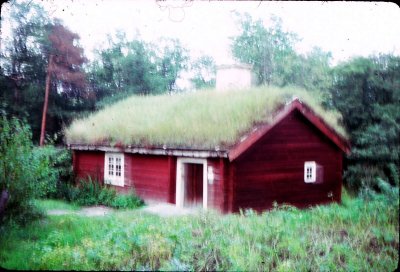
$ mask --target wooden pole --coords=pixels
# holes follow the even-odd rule
[[[45,132],[46,124],[46,120],[48,105],[48,100],[50,88],[51,78],[52,69],[53,55],[50,55],[49,61],[46,78],[45,95],[43,108],[42,119],[41,130],[39,146],[43,146],[44,142]]]

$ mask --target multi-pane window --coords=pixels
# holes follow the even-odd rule
[[[316,162],[314,161],[309,161],[304,163],[304,182],[308,183],[312,183],[316,182]]]
[[[306,179],[308,180],[312,179],[312,167],[310,166],[309,165],[306,169]]]
[[[105,163],[104,180],[106,184],[108,184],[120,186],[124,186],[124,155],[120,153],[106,153],[105,156]]]

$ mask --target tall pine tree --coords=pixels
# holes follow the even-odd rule
[[[62,88],[62,92],[67,93],[84,93],[86,84],[85,75],[81,66],[87,61],[83,54],[83,49],[76,44],[79,39],[79,36],[68,29],[59,22],[50,26],[49,43],[43,47],[44,53],[46,53],[48,57],[47,73],[42,118],[40,140],[39,144],[42,146],[44,143],[46,128],[46,120],[48,108],[49,94],[51,87],[51,81],[54,79],[58,83],[56,88]]]

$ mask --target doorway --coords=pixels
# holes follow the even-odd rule
[[[203,202],[203,165],[201,164],[187,163],[183,163],[183,168],[184,198],[183,207],[195,207],[202,206]]]
[[[176,205],[179,207],[202,207],[206,209],[207,203],[207,183],[206,179],[207,175],[206,173],[207,169],[207,161],[204,159],[178,158],[177,163],[177,173],[176,200]]]

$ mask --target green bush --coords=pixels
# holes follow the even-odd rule
[[[354,165],[350,165],[344,174],[344,178],[346,182],[346,187],[353,193],[358,194],[365,199],[369,199],[373,196],[379,194],[383,195],[387,199],[393,199],[393,192],[399,191],[399,184],[398,182],[399,178],[398,171],[397,167],[393,164],[389,164],[381,166],[374,166],[363,164],[356,164]]]
[[[80,205],[95,205],[100,204],[99,201],[99,196],[102,190],[101,186],[96,180],[92,180],[90,176],[89,176],[87,180],[81,179],[78,184],[78,193],[76,196],[75,202]]]
[[[400,182],[400,177],[399,168],[393,163],[389,163],[387,166],[386,171],[387,169],[389,179],[393,185],[394,185],[398,187]]]
[[[15,118],[8,119],[4,114],[0,118],[0,191],[7,192],[9,196],[3,216],[3,219],[12,219],[23,223],[33,218],[37,217],[38,213],[32,206],[32,200],[43,196],[50,192],[54,192],[57,178],[57,173],[51,167],[51,160],[49,154],[49,150],[45,148],[34,148],[31,139],[31,132],[29,126]]]
[[[104,187],[103,187],[98,197],[99,198],[99,202],[107,206],[111,206],[113,202],[117,195],[115,190],[110,188]]]
[[[116,208],[134,208],[142,206],[144,203],[135,193],[133,189],[127,194],[117,194],[116,190],[113,188],[102,186],[97,180],[93,180],[89,175],[87,179],[80,179],[77,186],[73,186],[69,184],[66,184],[65,189],[65,196],[64,198],[68,201],[75,203],[79,205],[103,205]]]
[[[55,191],[53,191],[47,194],[46,198],[62,199],[67,200],[69,196],[68,197],[69,191],[69,186],[73,181],[74,179],[72,165],[72,155],[71,151],[65,148],[58,148],[51,146],[47,146],[48,153],[52,163],[51,165],[54,172],[56,173],[57,177],[56,187]]]
[[[142,206],[144,204],[142,200],[137,196],[133,190],[126,194],[120,194],[116,195],[116,196],[111,203],[110,206],[116,208],[124,208],[122,209],[129,208],[134,208]]]
[[[399,210],[399,187],[397,186],[392,186],[390,183],[378,177],[376,179],[377,186],[379,193],[367,186],[363,187],[363,189],[359,193],[362,198],[369,201],[374,200],[378,200],[388,205],[392,205]]]

